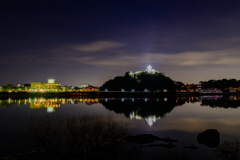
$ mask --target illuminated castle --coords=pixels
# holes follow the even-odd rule
[[[151,65],[148,65],[144,72],[148,73],[148,74],[152,74],[159,73],[157,70],[153,69]],[[134,72],[130,71],[129,74],[130,76],[135,77],[135,75],[139,75],[138,74],[143,72],[144,71],[138,71]]]
[[[151,65],[148,65],[145,71],[146,72],[151,74],[155,74],[157,72],[159,71],[155,71],[157,70],[153,69]]]

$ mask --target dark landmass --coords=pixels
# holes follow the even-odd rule
[[[223,92],[226,88],[233,87],[231,88],[236,88],[240,87],[240,80],[234,79],[228,79],[230,80],[225,79],[222,79],[218,80],[214,80],[204,81],[200,81],[200,82],[202,86],[202,88],[214,88],[221,89]]]
[[[101,91],[106,91],[104,90],[113,91],[123,91],[121,90],[128,91],[143,91],[147,89],[149,91],[162,91],[166,90],[173,93],[176,92],[175,87],[176,89],[174,82],[170,77],[166,77],[164,74],[159,72],[151,73],[141,71],[138,73],[125,72],[124,76],[118,76],[105,82],[100,88]]]

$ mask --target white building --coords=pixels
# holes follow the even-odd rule
[[[151,65],[148,65],[144,72],[146,72],[150,74],[154,74],[159,72],[158,71],[154,69],[153,69]],[[144,71],[138,71],[134,72],[130,71],[129,74],[129,75],[133,77],[138,74]]]
[[[145,71],[146,72],[151,74],[155,74],[157,72],[159,71],[155,71],[157,70],[153,69],[151,65],[148,65]]]

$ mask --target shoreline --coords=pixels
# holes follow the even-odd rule
[[[209,96],[240,96],[240,93],[208,93],[188,92],[174,92],[176,93],[170,92],[57,92],[59,93],[53,92],[44,93],[40,92],[11,92],[13,93],[5,92],[0,92],[0,98],[21,98],[40,97],[44,97],[48,98],[59,97],[63,98],[76,97],[81,97],[100,98],[116,98],[139,97],[139,98],[144,97],[154,98],[155,97],[190,97]]]

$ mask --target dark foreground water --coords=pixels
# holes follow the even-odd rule
[[[226,97],[212,96],[210,97],[190,97],[173,98],[169,97],[153,98],[117,98],[113,99],[109,98],[103,99],[73,98],[68,99],[64,98],[52,98],[48,99],[42,98],[18,99],[0,99],[0,141],[1,145],[0,152],[0,157],[13,154],[26,152],[35,150],[21,139],[22,125],[31,117],[41,117],[46,115],[55,116],[53,115],[76,116],[90,114],[99,114],[104,115],[113,114],[117,120],[129,123],[129,127],[134,130],[136,134],[151,134],[163,138],[170,137],[179,141],[174,143],[177,147],[170,149],[173,150],[181,150],[186,146],[194,145],[199,148],[194,150],[186,149],[185,150],[191,159],[218,159],[214,153],[215,148],[209,148],[203,144],[199,144],[197,140],[197,134],[209,129],[217,129],[220,134],[220,138],[221,142],[226,139],[231,140],[234,138],[239,138],[240,132],[240,97]],[[171,150],[162,147],[147,147],[141,149],[142,159],[153,159],[158,157],[159,159]]]

